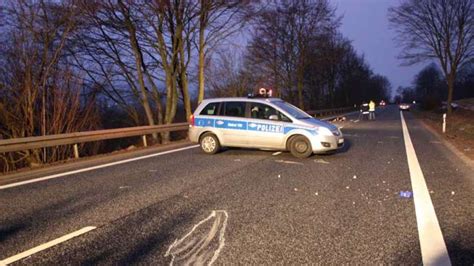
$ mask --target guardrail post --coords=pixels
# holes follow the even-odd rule
[[[79,157],[78,144],[74,144],[73,147],[74,152],[74,156],[77,160]]]
[[[143,146],[146,147],[147,147],[147,142],[146,135],[142,135]]]

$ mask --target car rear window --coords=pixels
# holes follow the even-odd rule
[[[201,111],[200,115],[218,115],[219,103],[220,102],[213,102],[215,103],[210,103]]]

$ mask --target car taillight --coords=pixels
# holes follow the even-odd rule
[[[192,126],[194,126],[195,122],[194,115],[191,115],[189,119],[189,124]]]

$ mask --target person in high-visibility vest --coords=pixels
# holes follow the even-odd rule
[[[369,103],[369,120],[375,120],[375,102],[371,100]]]

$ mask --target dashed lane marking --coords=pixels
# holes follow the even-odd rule
[[[66,172],[33,179],[28,180],[0,186],[0,190],[2,190],[10,188],[24,185],[28,184],[47,180],[65,176],[94,170],[108,167],[126,163],[145,159],[154,157],[173,153],[181,151],[199,147],[199,145],[195,145],[182,148],[166,151],[147,155],[138,157],[114,162],[95,166]]]
[[[450,260],[442,233],[439,224],[431,199],[429,191],[412,142],[409,133],[402,111],[400,112],[403,134],[412,186],[418,232],[422,256],[423,265],[451,265]]]
[[[7,265],[15,262],[30,256],[59,244],[86,233],[95,229],[97,228],[93,226],[89,226],[83,228],[79,230],[68,234],[61,237],[48,242],[18,254],[2,260],[0,261],[0,265]]]

